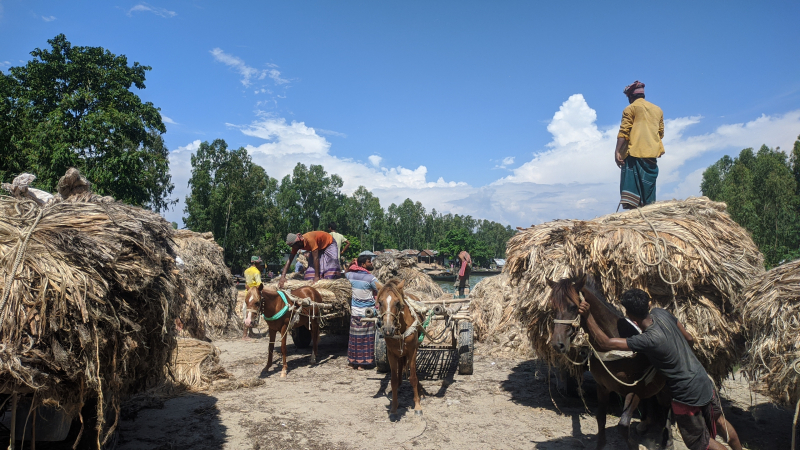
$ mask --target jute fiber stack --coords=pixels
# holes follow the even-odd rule
[[[511,286],[508,275],[504,273],[499,275],[485,278],[478,283],[470,294],[470,313],[474,328],[476,340],[490,345],[492,352],[499,350],[506,353],[526,357],[533,356],[526,334],[514,312],[516,289]]]
[[[740,300],[740,308],[744,322],[747,347],[744,368],[752,380],[758,381],[758,389],[780,404],[794,406],[797,401],[800,387],[800,260],[796,260],[777,267],[754,279],[745,290]]]
[[[384,253],[373,259],[375,269],[372,274],[382,283],[388,282],[391,278],[399,278],[405,281],[404,289],[407,289],[423,293],[434,299],[442,297],[445,293],[438,284],[428,275],[420,269],[415,258],[411,257],[403,257],[397,258],[391,254]]]
[[[35,394],[35,403],[59,406],[71,414],[76,414],[87,399],[98,398],[100,411],[99,440],[104,441],[116,427],[121,398],[160,381],[176,341],[170,327],[179,307],[176,301],[176,265],[170,252],[171,226],[160,214],[112,201],[82,201],[92,195],[85,188],[76,196],[68,196],[69,189],[63,188],[65,198],[56,199],[42,206],[31,200],[0,196],[0,320],[2,324],[0,331],[0,383],[5,394],[14,391]],[[113,418],[105,423],[103,416]]]
[[[187,230],[177,230],[173,233],[174,249],[184,263],[179,276],[181,294],[185,297],[184,306],[180,317],[190,336],[199,339],[215,339],[242,333],[241,322],[237,315],[237,293],[230,270],[225,264],[223,250],[215,241],[212,233],[198,233]]]
[[[179,338],[171,356],[171,363],[168,368],[173,382],[182,387],[193,390],[203,390],[208,388],[214,380],[233,377],[220,364],[219,359],[220,351],[212,343],[189,338]]]
[[[312,285],[311,281],[297,280],[287,280],[284,285],[283,290],[290,291],[301,287],[310,286],[317,290],[322,297],[323,303],[327,303],[333,305],[333,311],[345,311],[348,315],[350,312],[350,305],[352,293],[352,288],[350,282],[346,279],[341,278],[339,279],[321,279]],[[278,290],[278,282],[277,281],[264,285],[265,289]]]
[[[520,296],[515,305],[515,312],[528,334],[535,352],[551,364],[564,364],[564,358],[553,351],[549,343],[554,316],[548,301],[550,292],[546,279],[557,280],[583,273],[594,275],[608,300],[622,309],[618,302],[622,293],[631,288],[645,289],[653,299],[652,307],[665,308],[675,315],[696,338],[695,352],[709,373],[718,380],[726,376],[738,362],[743,350],[742,321],[735,307],[742,289],[754,278],[764,273],[763,258],[747,232],[730,218],[726,211],[726,205],[701,197],[678,201],[660,202],[635,210],[612,214],[587,221],[561,220],[546,223],[523,230],[510,240],[507,247],[506,271],[519,289]]]

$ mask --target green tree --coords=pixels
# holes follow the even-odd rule
[[[261,166],[254,164],[244,148],[229,151],[224,140],[218,139],[211,143],[203,142],[191,159],[192,173],[189,183],[191,192],[186,201],[184,222],[189,229],[200,232],[212,231],[216,240],[224,249],[226,263],[235,271],[241,270],[248,265],[251,255],[258,255],[268,261],[278,261],[281,249],[281,225],[275,199],[278,188],[276,180],[268,176]]]
[[[34,58],[24,66],[10,68],[8,75],[0,78],[0,92],[3,96],[0,111],[6,121],[0,128],[0,154],[0,175],[6,178],[25,169],[37,175],[37,186],[53,192],[58,180],[69,167],[76,167],[91,181],[96,192],[129,203],[162,211],[170,205],[169,196],[173,190],[168,165],[168,153],[160,135],[166,131],[158,109],[151,102],[143,102],[130,88],[144,89],[145,72],[152,68],[135,62],[130,67],[124,54],[118,56],[100,47],[74,46],[61,34],[48,41],[50,49],[35,49],[31,54]]]
[[[797,160],[794,151],[791,160],[784,152],[763,146],[756,152],[749,148],[742,150],[737,158],[724,157],[704,172],[701,187],[702,193],[713,200],[726,202],[732,218],[749,232],[765,257],[765,263],[770,267],[797,255],[800,244],[800,215],[797,210],[800,204],[796,174],[798,173]]]
[[[298,163],[295,167],[291,176],[287,175],[281,182],[277,194],[278,205],[286,218],[286,228],[292,232],[304,232],[322,229],[323,226],[327,227],[327,223],[322,223],[323,216],[326,211],[330,211],[336,208],[343,202],[340,190],[343,184],[342,178],[335,174],[328,176],[322,165],[311,165],[307,168],[304,164]],[[335,217],[329,217],[328,220],[335,220]]]
[[[473,260],[481,265],[485,265],[491,257],[489,249],[481,242],[475,239],[470,230],[463,228],[457,228],[448,231],[444,237],[437,245],[437,250],[442,254],[451,258],[457,257],[458,253],[465,249],[469,253]]]

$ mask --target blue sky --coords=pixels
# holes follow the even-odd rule
[[[176,198],[184,199],[191,168],[188,160],[201,141],[224,138],[232,148],[245,146],[271,176],[281,179],[299,162],[321,165],[344,178],[346,193],[363,184],[379,196],[384,207],[410,197],[429,208],[524,226],[559,218],[589,218],[613,212],[618,201],[619,172],[613,161],[614,142],[622,110],[628,104],[621,88],[637,79],[645,82],[647,98],[663,108],[667,125],[658,189],[659,200],[698,195],[702,170],[725,154],[736,155],[742,148],[764,144],[789,150],[800,131],[800,2],[464,2],[252,2],[158,1],[48,2],[0,0],[0,71],[29,60],[29,52],[61,32],[75,45],[100,46],[152,67],[140,96],[160,108],[166,124]],[[181,222],[183,202],[166,217]]]

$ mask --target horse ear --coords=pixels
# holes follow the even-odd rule
[[[395,286],[399,289],[403,289],[403,288],[405,284],[405,280],[404,279],[400,279],[402,280]]]
[[[576,280],[574,284],[575,284],[575,289],[580,292],[583,288],[586,282],[586,273],[582,273],[584,274],[579,275]]]
[[[546,281],[549,287],[552,289],[555,287],[557,283],[550,279],[551,278],[546,278]]]

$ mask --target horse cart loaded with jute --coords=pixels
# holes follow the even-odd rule
[[[408,330],[417,329],[421,330],[419,338],[419,349],[431,352],[447,352],[454,353],[458,362],[458,374],[463,375],[473,375],[473,356],[474,352],[473,337],[473,325],[469,310],[469,299],[459,299],[413,300],[407,293],[404,299],[417,325]],[[374,308],[367,308],[364,321],[376,322],[377,328],[375,344],[375,360],[377,372],[386,373],[390,370],[386,341],[381,331],[381,321]]]

